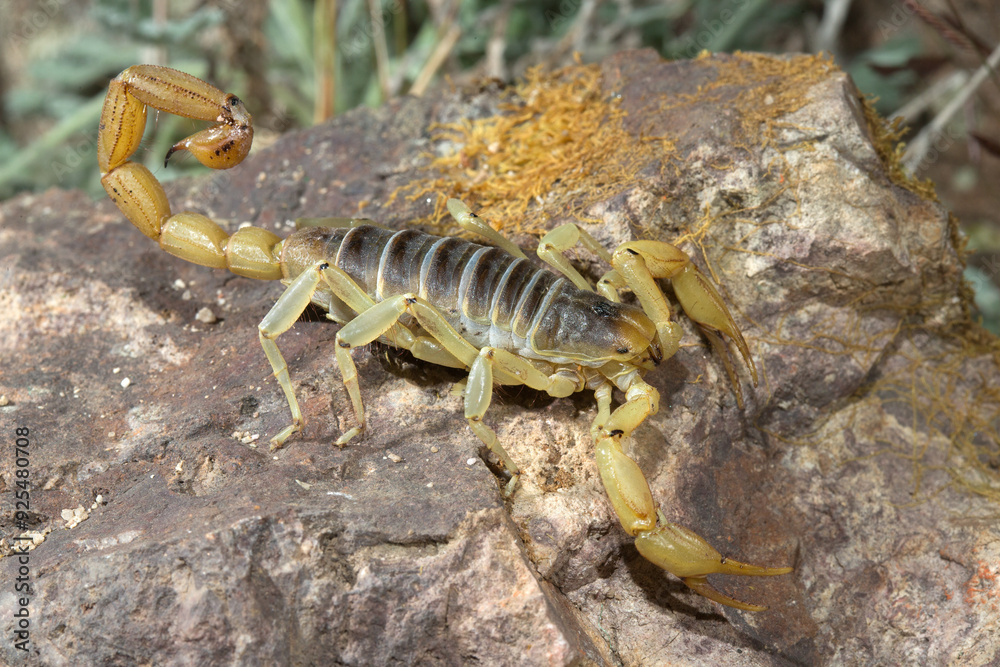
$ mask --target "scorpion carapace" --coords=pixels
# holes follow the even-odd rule
[[[707,574],[780,575],[793,569],[754,566],[725,558],[693,531],[665,520],[653,499],[645,476],[627,452],[631,433],[658,409],[659,393],[642,379],[643,374],[678,350],[681,333],[656,279],[670,279],[683,309],[720,351],[740,400],[739,383],[720,333],[736,344],[756,384],[757,372],[745,341],[718,292],[680,249],[658,241],[630,241],[610,253],[576,224],[562,225],[542,237],[537,254],[560,274],[534,267],[517,246],[495,231],[458,200],[449,200],[447,207],[460,226],[490,241],[490,246],[410,231],[390,232],[366,220],[338,218],[302,220],[299,230],[284,240],[261,228],[245,227],[230,235],[206,216],[190,212],[172,213],[163,188],[148,169],[129,160],[141,141],[148,107],[217,124],[174,145],[167,155],[185,149],[210,168],[228,168],[244,160],[253,139],[252,120],[241,101],[188,74],[160,66],[140,65],[128,68],[111,82],[99,128],[98,155],[104,188],[125,216],[169,253],[192,262],[253,278],[281,280],[287,287],[258,327],[260,342],[289,404],[293,421],[270,440],[277,449],[305,423],[277,339],[294,324],[310,301],[325,309],[329,318],[343,325],[336,337],[335,356],[355,413],[356,424],[336,441],[341,446],[364,430],[365,416],[351,350],[378,340],[410,351],[415,358],[470,371],[464,390],[465,417],[475,434],[501,459],[511,476],[504,493],[512,494],[520,471],[483,420],[496,384],[523,384],[560,398],[588,388],[596,393],[597,413],[591,428],[600,476],[620,522],[644,557],[680,578],[696,592],[722,604],[754,612],[767,608],[742,602],[716,591],[706,580]],[[597,293],[561,253],[579,242],[613,267],[597,283]],[[632,291],[642,308],[621,303],[621,291]],[[612,411],[612,391],[616,387],[625,393],[625,402]]]

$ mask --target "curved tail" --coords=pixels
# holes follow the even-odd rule
[[[177,143],[167,153],[167,160],[176,151],[187,150],[206,166],[217,169],[228,168],[240,163],[248,154],[253,138],[252,118],[238,97],[228,94],[189,74],[161,66],[135,65],[121,72],[110,84],[102,112],[98,136],[98,159],[104,188],[125,216],[147,236],[157,241],[165,251],[188,261],[213,268],[225,268],[241,276],[269,280],[283,278],[280,261],[281,238],[266,230],[252,227],[242,228],[231,236],[205,215],[189,212],[173,214],[162,186],[146,166],[129,160],[142,139],[148,107],[199,120],[214,121],[218,123]]]

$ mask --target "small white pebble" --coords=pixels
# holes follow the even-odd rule
[[[122,388],[128,388],[131,383],[130,378],[126,377],[121,381],[120,385],[121,383]]]
[[[179,290],[183,290],[187,287],[184,281],[180,279],[176,279],[172,285],[174,289]]]
[[[214,323],[218,320],[210,308],[203,307],[195,314],[195,319],[204,324],[210,324]]]
[[[426,485],[426,488],[433,488],[433,482],[431,482]]]
[[[295,478],[295,482],[301,487],[306,490],[307,490],[311,489],[312,485],[313,484],[306,483],[301,481]]]
[[[176,466],[175,467],[175,473],[179,474],[183,471],[184,461],[185,460],[180,460]]]
[[[103,504],[104,502],[103,496],[102,494],[98,494],[95,498],[95,502],[99,504]]]
[[[63,509],[60,514],[61,518],[65,521],[70,521],[73,517],[73,509]]]
[[[10,401],[6,395],[0,395],[0,407],[9,405]]]
[[[430,452],[433,453],[437,453],[439,450],[439,448],[435,446],[433,446],[430,448]]]
[[[477,460],[476,458],[470,458],[466,460],[466,465],[471,466],[475,464]]]
[[[186,301],[192,299],[192,294],[190,290],[186,290],[181,294],[181,299]]]
[[[395,454],[390,452],[386,455],[388,459],[395,463],[399,463],[403,460],[401,456]]]
[[[114,374],[118,374],[120,372],[120,368],[118,367],[116,367],[112,369],[112,373]]]

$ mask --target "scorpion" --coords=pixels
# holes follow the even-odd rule
[[[170,254],[199,265],[225,269],[247,278],[282,281],[285,289],[259,325],[259,340],[291,411],[291,422],[270,440],[274,450],[305,425],[277,338],[296,322],[311,302],[341,326],[335,338],[335,356],[357,423],[335,441],[341,447],[363,432],[366,418],[351,350],[378,341],[409,351],[416,359],[469,371],[464,386],[464,414],[473,432],[502,462],[510,476],[503,495],[511,497],[521,472],[484,420],[495,385],[524,385],[558,398],[584,390],[593,391],[598,409],[591,428],[599,474],[616,516],[643,557],[676,576],[697,593],[719,603],[747,611],[763,611],[766,607],[736,600],[710,586],[707,574],[769,576],[790,573],[793,568],[750,565],[723,556],[696,532],[666,519],[653,499],[648,482],[628,449],[632,432],[659,408],[659,394],[642,376],[678,350],[682,332],[656,279],[669,279],[683,311],[699,327],[719,353],[742,404],[738,382],[722,333],[737,347],[756,385],[757,373],[746,342],[719,293],[681,249],[661,241],[630,240],[611,252],[573,222],[557,227],[541,238],[536,254],[557,272],[534,266],[522,251],[455,198],[446,207],[461,228],[490,242],[485,246],[458,238],[433,236],[411,229],[393,232],[364,219],[322,218],[301,220],[297,231],[284,239],[260,227],[243,227],[231,235],[209,217],[193,212],[172,213],[164,189],[147,167],[129,159],[140,145],[149,108],[215,124],[172,145],[165,158],[185,149],[207,168],[223,169],[237,165],[247,156],[253,139],[252,117],[241,100],[187,73],[156,65],[135,65],[111,80],[99,124],[98,157],[103,187],[127,219]],[[594,290],[562,253],[579,243],[611,266]],[[623,392],[626,400],[612,411],[614,388]],[[622,302],[621,293],[631,291],[640,305]]]

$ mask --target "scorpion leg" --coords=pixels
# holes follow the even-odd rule
[[[408,350],[415,358],[439,365],[456,368],[466,368],[466,366],[445,349],[435,339],[420,334],[397,322],[390,332],[381,337],[385,343]],[[375,301],[360,288],[353,279],[336,266],[329,266],[324,272],[324,277],[336,296],[349,303],[354,312],[335,314],[339,309],[333,306],[326,317],[341,324],[345,324],[354,318],[356,313],[363,312],[374,306]],[[350,228],[366,225],[389,229],[366,218],[334,217],[321,217],[317,218],[296,218],[296,228],[301,229],[317,227],[340,228]]]
[[[637,426],[649,415],[656,412],[658,398],[656,390],[640,380],[629,388],[626,402],[607,417],[611,391],[610,385],[604,385],[596,391],[599,407],[593,430],[597,434],[596,457],[601,478],[614,509],[625,531],[634,536],[637,549],[646,559],[678,577],[695,592],[721,604],[748,611],[764,611],[767,607],[739,601],[716,590],[707,582],[707,574],[722,574],[752,576],[774,576],[792,572],[792,567],[765,567],[747,564],[724,557],[699,535],[681,525],[666,521],[654,502],[646,479],[636,462],[628,456],[623,445]]]
[[[490,402],[493,384],[493,363],[497,364],[502,381],[509,384],[522,383],[536,385],[540,388],[551,387],[560,395],[569,395],[577,386],[568,387],[566,378],[561,376],[551,379],[532,365],[505,352],[491,348],[479,350],[466,341],[446,320],[437,309],[424,299],[412,294],[405,294],[389,298],[376,304],[343,327],[337,336],[337,359],[345,384],[355,403],[359,426],[347,432],[337,442],[342,444],[361,431],[364,425],[364,413],[360,408],[360,397],[355,366],[349,352],[352,348],[370,343],[394,325],[405,312],[411,315],[428,335],[440,344],[441,348],[471,370],[465,393],[465,414],[471,428],[487,447],[501,459],[512,477],[504,490],[508,496],[513,489],[519,474],[519,468],[500,444],[492,430],[480,421]]]
[[[544,261],[570,279],[578,288],[590,291],[595,291],[582,275],[571,265],[569,261],[562,253],[578,243],[584,246],[609,264],[611,263],[611,254],[591,235],[574,223],[567,223],[550,231],[541,238],[537,250],[537,255]]]
[[[382,229],[390,230],[390,228],[367,218],[337,217],[317,217],[313,218],[304,217],[295,219],[296,230],[310,228],[351,228],[365,225],[378,227]]]
[[[472,233],[480,235],[515,257],[526,259],[524,252],[516,245],[491,227],[479,216],[470,210],[468,206],[461,201],[453,198],[448,200],[447,207],[451,215],[462,228]]]
[[[310,302],[320,282],[320,267],[315,267],[300,274],[295,280],[291,282],[259,325],[259,337],[261,345],[272,367],[274,375],[286,396],[292,417],[292,422],[271,439],[271,450],[280,448],[287,438],[302,428],[304,421],[290,380],[286,363],[276,343],[276,338],[289,329],[297,320]]]
[[[565,397],[583,389],[583,379],[579,377],[573,378],[556,373],[547,374],[531,363],[505,350],[489,347],[480,350],[472,365],[465,391],[465,415],[471,428],[489,448],[501,457],[511,476],[503,494],[508,497],[512,494],[519,476],[519,470],[498,442],[495,432],[481,421],[491,403],[494,381],[494,370],[504,371],[508,375],[512,375],[521,383],[555,397]]]
[[[341,299],[358,314],[338,332],[336,342],[336,358],[355,413],[357,425],[340,436],[335,444],[342,446],[363,431],[365,426],[365,413],[358,382],[356,367],[350,355],[350,349],[368,344],[382,337],[394,346],[409,350],[416,358],[451,367],[466,368],[470,365],[446,345],[442,345],[436,337],[417,335],[397,320],[405,309],[400,310],[399,296],[376,303],[356,282],[341,269],[324,262],[320,267],[324,280],[335,295]],[[470,345],[468,349],[474,352],[475,348]]]
[[[468,367],[449,352],[435,339],[415,332],[401,323],[397,322],[379,338],[390,345],[408,350],[416,358],[436,364],[456,368]],[[327,264],[322,272],[325,281],[335,296],[342,300],[353,312],[348,318],[341,319],[330,313],[329,318],[342,324],[346,324],[356,318],[355,314],[364,312],[375,306],[376,302],[347,274],[337,266]],[[339,220],[354,223],[360,221],[343,218],[314,219],[317,220]]]
[[[347,274],[323,261],[302,273],[292,281],[259,325],[259,338],[274,374],[286,397],[292,417],[292,422],[271,439],[271,450],[280,448],[290,436],[302,428],[304,421],[288,372],[287,365],[276,343],[276,339],[297,321],[323,281],[356,312],[367,312],[375,306],[374,302]],[[417,356],[438,363],[465,367],[452,356],[439,350],[436,341],[429,341],[424,337],[414,336],[410,330],[398,324],[385,328],[382,333],[389,335],[395,345],[409,349]],[[364,411],[357,385],[355,368],[352,361],[349,365],[341,365],[358,421],[360,425],[337,441],[342,444],[361,431],[364,421]]]

